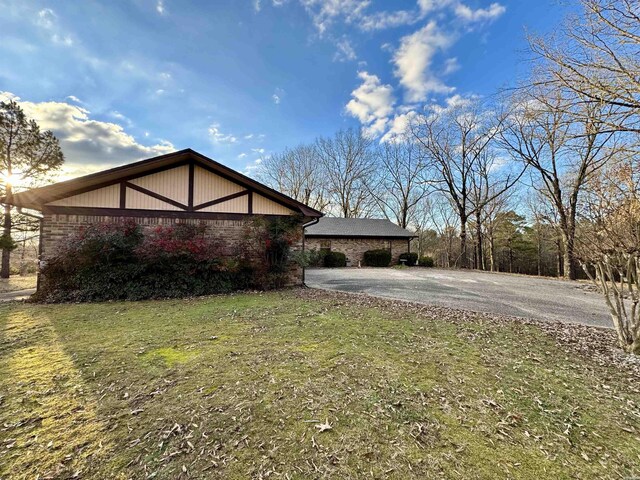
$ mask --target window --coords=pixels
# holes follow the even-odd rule
[[[331,251],[331,240],[327,240],[321,240],[320,245],[320,250],[323,251]]]

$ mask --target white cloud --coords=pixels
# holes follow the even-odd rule
[[[158,0],[156,6],[156,11],[161,15],[165,15],[166,11],[165,5],[163,0]]]
[[[243,152],[244,153],[240,153],[237,157],[237,158],[241,159],[246,157],[247,155],[247,154]]]
[[[57,16],[53,10],[49,8],[46,8],[39,11],[37,15],[36,22],[40,27],[47,29],[52,29],[56,21]]]
[[[217,144],[230,144],[237,143],[238,139],[234,135],[226,133],[221,132],[219,123],[214,123],[208,128],[209,135],[213,142]]]
[[[38,12],[35,21],[35,23],[50,35],[51,43],[67,47],[73,46],[74,42],[71,36],[59,28],[57,15],[51,8],[44,8]]]
[[[418,114],[415,110],[410,110],[406,112],[396,115],[390,122],[388,131],[381,137],[381,142],[395,141],[407,134],[412,123],[417,118]]]
[[[396,67],[394,73],[399,79],[401,85],[407,89],[406,99],[410,102],[417,102],[424,101],[429,93],[451,93],[454,89],[444,84],[431,70],[434,56],[452,45],[454,38],[452,34],[443,32],[434,21],[430,21],[427,25],[415,32],[402,38],[400,46],[394,54],[393,61]]]
[[[263,154],[265,153],[265,149],[263,148],[251,148],[252,152],[256,153]]]
[[[277,105],[278,104],[280,104],[286,93],[284,89],[280,88],[276,88],[274,92],[271,97],[273,102]]]
[[[83,102],[77,97],[73,95],[70,95],[65,98],[71,101],[79,104],[83,104]]]
[[[128,125],[128,126],[132,126],[133,122],[127,117],[121,113],[115,110],[110,112],[109,111],[109,116],[119,121]]]
[[[356,20],[362,17],[364,10],[370,5],[370,0],[300,0],[312,18],[312,20],[321,37],[337,18],[344,18],[347,23],[351,23]]]
[[[455,57],[451,57],[453,58],[449,58],[445,61],[443,74],[446,75],[450,74],[460,69],[460,66],[457,58]]]
[[[52,34],[51,38],[52,42],[59,45],[68,46],[66,47],[71,46],[73,45],[73,41],[71,37],[67,35]]]
[[[262,159],[258,158],[253,161],[253,162],[246,166],[243,172],[243,173],[247,175],[251,175],[253,173],[259,168],[261,163],[262,163]]]
[[[0,101],[12,99],[18,102],[28,117],[34,119],[43,130],[51,130],[59,140],[66,159],[64,174],[68,176],[71,172],[88,173],[111,166],[168,153],[175,151],[175,147],[168,141],[163,141],[151,146],[142,145],[120,125],[116,123],[92,120],[90,111],[77,105],[63,102],[35,102],[23,101],[18,97],[8,92],[0,92]]]
[[[418,0],[417,3],[420,10],[421,14],[426,14],[436,10],[444,8],[456,3],[456,0]]]
[[[454,11],[457,16],[464,21],[469,23],[476,22],[489,22],[494,20],[506,12],[506,7],[498,3],[493,3],[487,8],[479,8],[475,10],[459,2],[455,7]]]
[[[253,3],[253,7],[255,12],[260,12],[261,10],[261,0],[254,0]]]
[[[248,140],[253,138],[254,136],[254,134],[252,133],[250,134],[248,134],[244,136],[245,137],[243,138]]]
[[[359,21],[358,26],[361,30],[370,31],[381,30],[406,25],[414,24],[424,18],[415,11],[405,10],[397,10],[399,11],[387,12],[376,12],[372,14],[363,16]]]
[[[357,56],[355,51],[350,42],[346,37],[344,37],[337,41],[336,44],[337,50],[334,56],[334,61],[338,61],[343,62],[356,60]]]
[[[358,72],[358,77],[362,80],[362,84],[351,92],[352,99],[347,104],[345,108],[350,115],[358,119],[363,125],[367,134],[375,137],[385,131],[388,117],[393,113],[393,107],[395,100],[393,93],[393,89],[390,85],[382,83],[378,76],[370,74],[366,71]]]

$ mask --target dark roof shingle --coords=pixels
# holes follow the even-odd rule
[[[318,223],[311,225],[305,229],[305,235],[309,237],[360,237],[409,238],[414,237],[415,234],[385,219],[351,218],[338,218],[324,217],[319,219]]]

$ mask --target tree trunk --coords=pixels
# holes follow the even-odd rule
[[[563,265],[562,260],[563,256],[562,249],[562,245],[560,239],[556,238],[556,241],[555,241],[557,249],[556,258],[557,277],[563,277]]]
[[[478,213],[476,216],[476,227],[477,247],[476,266],[475,264],[476,269],[480,269],[484,270],[484,256],[482,234],[481,215]]]
[[[537,240],[537,272],[538,276],[542,276],[542,262],[541,258],[542,254],[542,240],[541,236],[540,231],[538,231],[536,236]]]
[[[466,218],[460,218],[461,223],[460,240],[460,268],[467,268],[468,264],[467,253],[467,237],[466,222]]]
[[[7,202],[4,207],[3,235],[6,241],[10,240],[12,226],[11,207]],[[11,248],[2,248],[2,260],[0,272],[0,278],[9,278],[10,274],[10,260]],[[5,187],[5,198],[9,201],[12,194],[12,187],[8,182]]]
[[[575,233],[571,227],[569,227],[566,232],[563,228],[562,234],[563,250],[563,274],[564,278],[574,280],[577,278],[577,273],[576,264],[574,256],[574,247]]]
[[[494,232],[490,231],[489,236],[489,248],[490,270],[493,272],[497,271],[496,270],[496,265],[495,246],[494,242],[493,233]]]
[[[509,260],[509,273],[513,273],[513,251],[511,247],[511,245],[510,244],[508,248],[509,256],[508,254]]]

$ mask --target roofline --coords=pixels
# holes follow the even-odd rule
[[[74,194],[72,186],[113,174],[142,167],[148,164],[152,165],[167,158],[188,155],[200,160],[204,165],[208,164],[247,187],[251,187],[266,195],[274,197],[296,207],[304,215],[310,217],[323,217],[323,213],[304,204],[235,170],[220,163],[190,148],[188,148],[104,170],[68,180],[12,194],[11,200],[7,202],[6,197],[0,198],[0,203],[8,203],[12,205],[38,210],[42,209],[44,203],[37,204],[33,202],[29,205],[20,201],[20,197],[30,194],[38,197],[40,192],[46,192],[54,187],[64,191],[65,187],[69,188],[69,196]],[[117,179],[112,181],[117,184]],[[83,188],[79,186],[76,190]],[[35,208],[36,204],[40,208]]]
[[[305,230],[305,237],[324,238],[352,238],[375,239],[400,239],[404,240],[409,239],[416,238],[419,236],[414,234],[406,235],[369,235],[355,234],[351,235],[343,234],[321,234],[307,233]]]

